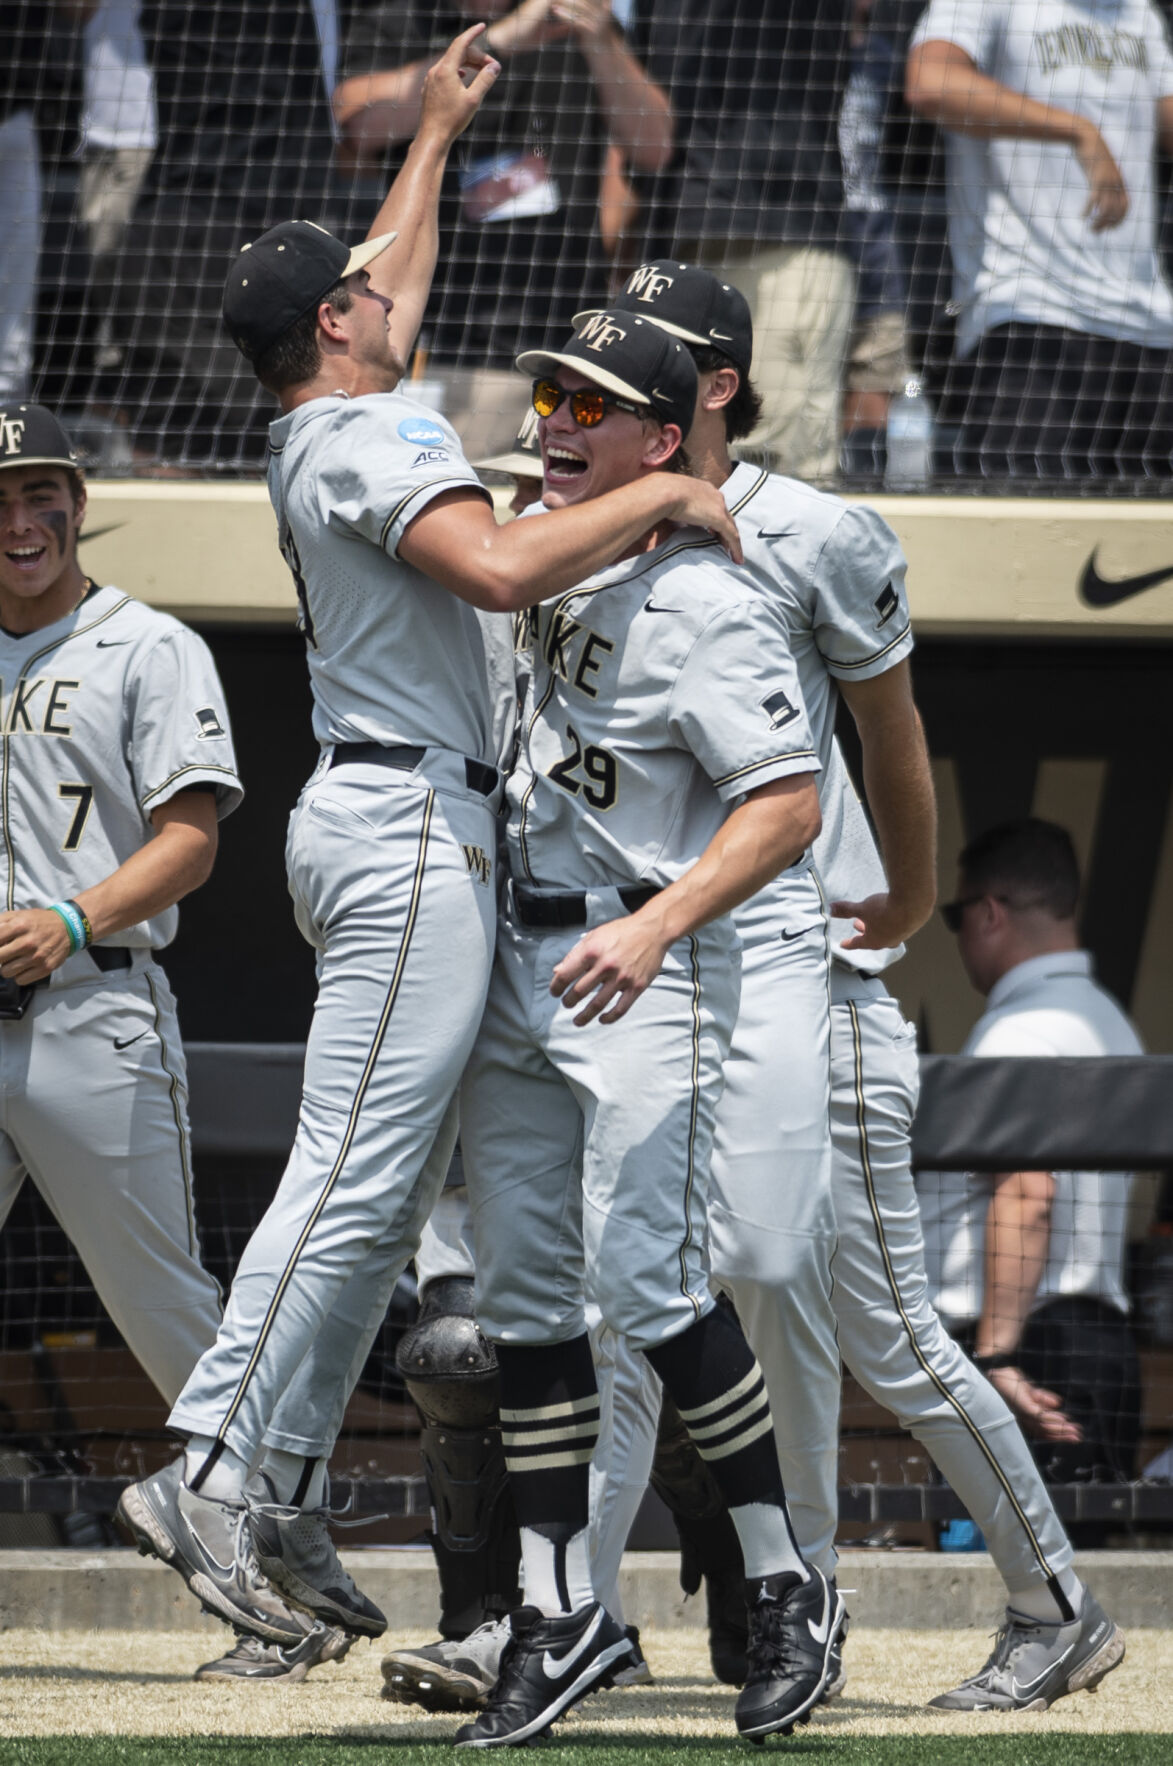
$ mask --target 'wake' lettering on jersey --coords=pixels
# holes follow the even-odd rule
[[[66,737],[72,735],[72,725],[61,721],[68,708],[68,696],[82,685],[78,679],[51,679],[40,676],[30,680],[26,677],[16,682],[5,726],[5,735],[22,733],[52,735]],[[33,705],[41,689],[47,689],[44,695]],[[3,698],[3,682],[0,680],[0,698]],[[34,717],[40,717],[39,728]]]

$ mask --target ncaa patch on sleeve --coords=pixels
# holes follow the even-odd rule
[[[420,447],[433,447],[445,443],[445,433],[438,425],[424,417],[408,417],[399,422],[397,432],[403,440]]]
[[[799,716],[798,708],[791,702],[783,691],[779,690],[763,700],[761,704],[769,719],[771,730],[778,730],[783,728]]]

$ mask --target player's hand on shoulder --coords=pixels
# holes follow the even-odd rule
[[[500,64],[476,40],[484,35],[485,25],[477,24],[457,36],[425,76],[422,94],[419,134],[432,131],[443,135],[449,144],[467,128],[501,71]]]
[[[736,564],[743,563],[743,553],[736,523],[729,511],[720,491],[706,481],[681,474],[669,475],[679,494],[679,503],[671,518],[683,525],[706,528],[717,538]]]
[[[923,911],[908,906],[888,892],[881,892],[855,902],[837,901],[831,904],[832,918],[852,920],[856,935],[841,941],[845,950],[878,950],[894,948],[907,940],[926,923],[932,912],[932,903]]]
[[[28,985],[45,978],[61,965],[71,953],[70,939],[65,924],[60,915],[49,909],[29,909],[0,913],[0,975],[21,985]]]
[[[1049,1442],[1075,1443],[1083,1439],[1081,1427],[1063,1412],[1061,1398],[1052,1391],[1034,1384],[1017,1367],[1000,1367],[988,1371],[986,1376],[1016,1416],[1027,1434]]]
[[[651,916],[644,918],[643,911],[605,924],[588,932],[554,969],[549,991],[571,1010],[587,999],[589,1003],[574,1018],[575,1025],[586,1025],[598,1016],[604,1025],[622,1018],[660,972],[668,943],[658,934]]]

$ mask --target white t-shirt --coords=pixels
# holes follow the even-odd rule
[[[1144,1053],[1138,1034],[1115,999],[1093,980],[1090,954],[1078,951],[1034,957],[1009,970],[989,992],[986,1011],[969,1036],[961,1053],[980,1057],[1130,1056]],[[1134,1173],[1055,1171],[1048,1254],[1032,1310],[1057,1297],[1096,1297],[1125,1313],[1129,1308],[1123,1285],[1126,1219]],[[989,1174],[920,1172],[917,1179],[930,1297],[948,1324],[957,1325],[978,1319],[982,1306],[985,1215],[992,1185]]]
[[[1099,128],[1121,170],[1131,203],[1122,224],[1097,234],[1084,214],[1089,185],[1070,146],[1003,137],[991,140],[948,134],[949,226],[958,317],[957,354],[966,357],[986,330],[1014,321],[1045,324],[1160,348],[1173,347],[1173,296],[1155,251],[1156,221],[1153,165],[1159,100],[1173,94],[1173,62],[1163,22],[1152,0],[931,0],[914,33],[913,44],[943,39],[967,51],[983,73],[1032,99],[1087,117]]]
[[[156,149],[158,139],[157,114],[153,74],[147,61],[139,26],[139,0],[102,0],[85,25],[84,103],[81,130],[84,147]]]

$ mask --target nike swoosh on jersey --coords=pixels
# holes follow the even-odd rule
[[[831,1601],[829,1585],[824,1584],[824,1608],[821,1622],[817,1627],[813,1620],[807,1619],[808,1628],[814,1641],[820,1645],[825,1644],[829,1636],[831,1620]]]
[[[1097,548],[1093,552],[1083,569],[1078,586],[1079,597],[1088,605],[1097,608],[1110,607],[1173,578],[1173,565],[1160,569],[1109,582],[1100,576],[1096,567]]]
[[[583,1636],[565,1656],[557,1658],[548,1650],[543,1654],[542,1663],[543,1671],[548,1678],[553,1679],[563,1676],[575,1662],[589,1647],[602,1622],[604,1610],[601,1606],[597,1609],[594,1619]]]
[[[121,1051],[140,1040],[147,1034],[146,1029],[129,1038],[121,1040],[115,1039],[113,1046],[115,1050]]]
[[[121,647],[129,644],[132,640],[96,640],[96,647]]]
[[[784,930],[781,933],[782,940],[786,942],[791,942],[801,938],[804,934],[805,929],[801,928],[792,932]]]
[[[768,539],[784,537],[790,537],[798,532],[799,528],[791,528],[779,530],[773,530],[766,528],[762,528],[758,530],[758,538]]]

